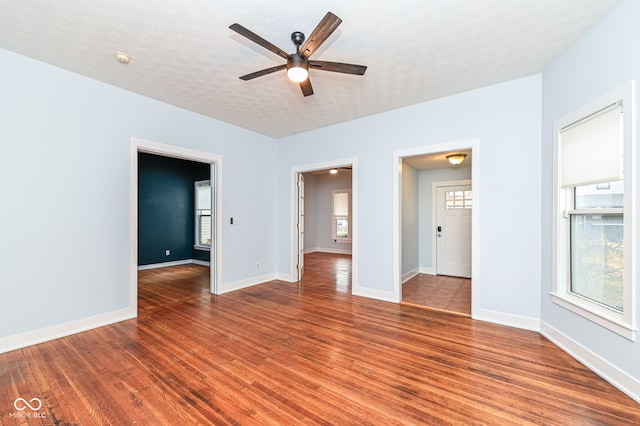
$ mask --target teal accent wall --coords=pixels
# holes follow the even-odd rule
[[[210,164],[183,160],[144,153],[138,153],[138,265],[145,265],[190,259],[210,261],[210,252],[194,249],[194,181],[210,179]],[[166,250],[170,250],[170,255],[166,256]]]

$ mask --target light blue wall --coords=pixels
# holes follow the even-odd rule
[[[434,227],[432,215],[433,202],[432,197],[432,184],[436,182],[466,180],[471,180],[471,167],[458,167],[454,168],[427,170],[420,171],[418,176],[419,184],[419,202],[420,234],[419,239],[420,267],[435,272],[434,256],[432,251],[432,246],[434,235]]]
[[[419,266],[419,194],[418,171],[404,162],[402,168],[402,218],[401,222],[402,230],[402,267],[401,272],[403,276],[410,273],[418,272]]]
[[[357,158],[358,210],[358,259],[357,284],[362,288],[389,293],[393,291],[393,225],[392,221],[393,175],[397,170],[393,163],[393,150],[476,138],[480,140],[479,157],[483,166],[479,172],[482,189],[479,252],[482,274],[474,284],[480,287],[480,309],[538,319],[540,311],[540,215],[539,202],[541,197],[540,176],[541,77],[534,76],[384,113],[282,139],[279,143],[278,185],[278,242],[279,272],[291,275],[289,264],[291,233],[291,168],[303,165],[353,157]],[[513,162],[513,156],[527,160]],[[515,207],[517,211],[509,210],[506,205]]]
[[[237,225],[230,226],[226,219],[222,231],[223,284],[256,275],[255,262],[261,262],[260,274],[275,273],[276,231],[276,185],[277,142],[264,136],[107,85],[0,49],[0,242],[0,302],[0,338],[126,308],[129,304],[130,240],[130,136],[218,154],[223,157],[223,178],[222,209],[224,217],[238,217]]]
[[[318,176],[313,174],[308,173],[304,175],[305,184],[304,189],[304,208],[305,206],[304,215],[305,226],[304,245],[305,250],[318,248],[317,235],[318,220],[317,215],[317,198],[316,194],[317,190],[317,182]]]
[[[633,79],[640,83],[640,26],[638,22],[640,15],[640,1],[626,0],[543,72],[542,171],[542,186],[544,196],[542,200],[542,260],[541,317],[544,322],[572,339],[582,346],[640,381],[640,341],[632,342],[554,304],[549,294],[552,288],[551,259],[552,239],[552,147],[553,141],[552,122]],[[636,281],[635,308],[640,310],[640,292]],[[635,118],[639,123],[640,109],[636,109]],[[638,252],[634,260],[625,260],[625,264],[638,261]],[[636,226],[636,241],[640,241],[640,236]],[[640,199],[640,191],[636,190],[635,199]],[[637,135],[634,144],[638,147]],[[637,178],[640,171],[634,170]],[[636,101],[640,93],[636,93]]]

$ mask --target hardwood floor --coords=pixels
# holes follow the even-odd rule
[[[438,310],[471,317],[471,279],[437,275],[419,274],[414,277],[403,284],[402,289],[402,303],[408,305],[423,308]]]
[[[313,424],[336,425],[441,424],[512,425],[640,424],[640,405],[611,386],[537,333],[472,320],[468,318],[349,295],[350,261],[339,255],[314,254],[307,257],[305,278],[301,283],[271,282],[219,296],[206,294],[208,269],[194,265],[140,272],[140,312],[138,318],[0,355],[0,419],[2,424],[157,425],[208,424]],[[42,407],[17,411],[26,406],[20,398]]]
[[[209,268],[193,264],[176,267],[161,268],[139,271],[138,276],[138,311],[139,317],[146,313],[188,300],[201,295],[206,299],[210,296],[210,289]]]

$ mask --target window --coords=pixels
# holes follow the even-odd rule
[[[631,225],[635,214],[631,200],[634,189],[635,171],[631,169],[633,150],[632,101],[633,83],[605,96],[554,124],[554,242],[554,279],[552,295],[554,302],[631,340],[635,340],[636,332],[634,321],[634,269],[632,260],[637,248],[632,246]]]
[[[336,242],[351,243],[351,223],[350,219],[351,205],[351,189],[343,189],[341,190],[334,190],[332,194],[332,209],[333,213],[332,218],[332,239]]]
[[[472,209],[472,191],[468,190],[464,191],[462,189],[457,191],[447,191],[445,194],[445,207],[447,210],[454,209]]]
[[[211,209],[212,211],[211,198],[211,185],[209,180],[204,181],[199,181],[195,182],[195,242],[194,246],[196,249],[209,250],[211,246],[212,230]]]
[[[570,292],[619,312],[623,312],[624,230],[624,216],[622,203],[623,180],[610,183],[612,190],[597,190],[598,184],[573,187],[573,208],[569,213],[570,255]]]

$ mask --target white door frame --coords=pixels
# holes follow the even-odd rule
[[[298,200],[297,187],[297,174],[321,170],[344,167],[352,167],[352,231],[353,235],[352,240],[352,292],[357,289],[358,277],[358,215],[358,209],[357,158],[354,157],[317,163],[295,166],[291,168],[290,187],[291,188],[290,199],[291,210],[290,211],[290,225],[289,229],[291,233],[290,246],[290,259],[289,263],[290,267],[290,281],[295,283],[296,273],[296,261],[298,246],[298,241],[296,229]]]
[[[399,303],[402,299],[402,270],[401,266],[402,252],[402,230],[401,226],[402,208],[402,162],[405,157],[433,154],[467,149],[471,149],[473,161],[472,170],[472,188],[474,197],[472,215],[472,280],[471,317],[476,318],[479,313],[479,297],[482,284],[480,266],[480,252],[479,248],[480,238],[480,225],[481,197],[480,172],[481,168],[480,139],[466,139],[468,140],[453,141],[430,145],[394,150],[393,155],[393,216],[392,220],[393,228],[392,250],[393,254],[393,299]]]
[[[296,240],[296,268],[294,269],[295,277],[295,281],[301,281],[304,274],[304,247],[299,247],[302,244],[304,246],[304,235],[306,223],[305,224],[304,203],[304,173],[297,173],[296,176],[298,195],[296,201],[297,202],[296,209],[296,233],[297,231]]]
[[[221,200],[222,178],[222,156],[215,154],[167,144],[131,137],[130,142],[130,307],[137,317],[138,275],[138,262],[137,258],[138,250],[138,153],[142,152],[180,159],[201,162],[210,164],[210,176],[216,186],[212,186],[212,201],[215,206],[215,224],[212,228],[212,237],[215,245],[214,254],[210,260],[210,274],[210,292],[218,295],[221,289],[222,275],[221,267],[222,263],[222,209]]]
[[[472,180],[443,181],[432,182],[432,195],[431,193],[432,201],[432,228],[431,232],[432,240],[433,271],[436,275],[438,273],[437,266],[437,238],[435,232],[435,225],[437,225],[437,189],[441,187],[462,186],[468,185],[472,185]],[[472,210],[472,215],[473,213],[473,207]],[[473,226],[472,231],[473,233]]]

